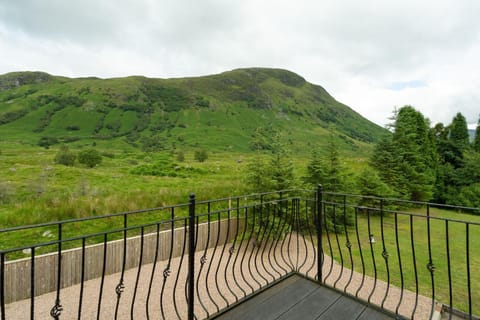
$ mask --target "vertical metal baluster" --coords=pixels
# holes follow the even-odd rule
[[[308,260],[309,256],[309,252],[307,243],[305,237],[306,230],[304,229],[301,232],[301,236],[303,241],[303,245],[305,249],[305,255],[304,255],[302,263],[299,264],[298,269],[299,272],[304,267]],[[300,215],[301,209],[301,199],[299,198],[297,203],[298,209],[298,225],[297,227],[300,231],[300,223],[301,213]],[[309,229],[308,222],[308,206],[306,202],[305,205],[305,219],[306,223],[303,227],[307,229]],[[309,268],[305,273],[302,273],[307,277]],[[313,261],[315,261],[315,257],[314,256]]]
[[[225,250],[228,237],[229,237],[230,227],[229,222],[227,225],[227,229],[226,236],[221,252],[215,273],[215,279],[216,289],[225,303],[228,308],[229,304],[229,303],[222,291],[220,285],[219,287],[218,279],[221,262],[222,262]],[[218,214],[218,218],[217,220],[219,225],[220,225],[221,219],[221,213],[219,210]],[[220,238],[220,233],[219,236]]]
[[[203,254],[200,260],[200,267],[197,279],[197,283],[196,288],[198,300],[202,308],[205,312],[209,319],[210,315],[208,310],[204,304],[201,298],[200,291],[200,284],[199,284],[202,272],[202,271],[207,260],[207,251],[209,247],[211,228],[211,217],[210,212],[208,212],[207,219],[207,238],[206,240]],[[205,279],[205,284],[208,296],[209,295],[210,297],[210,294],[208,290],[208,279]]]
[[[238,301],[238,297],[235,293],[230,286],[228,279],[227,273],[230,262],[235,251],[235,244],[236,238],[238,234],[238,225],[237,223],[237,228],[234,238],[233,236],[233,241],[231,246],[228,250],[229,254],[226,265],[224,271],[224,280],[227,286],[227,288],[230,292],[235,298],[236,301]],[[230,227],[231,219],[231,213],[229,208],[228,213],[228,224]],[[234,270],[232,264],[232,269],[230,274],[233,276],[234,280],[236,283]],[[225,242],[229,241],[229,237],[227,237]],[[227,235],[230,231],[228,229]],[[237,216],[238,218],[238,213]]]
[[[265,234],[267,226],[263,226],[264,224],[264,212],[263,207],[260,211],[259,222],[258,240],[258,244],[257,249],[255,253],[254,264],[257,274],[261,277],[265,284],[268,284],[268,279],[263,276],[258,267],[258,255],[260,251],[262,246],[264,246],[265,236]],[[268,202],[266,205],[266,211],[268,212],[270,204]],[[261,261],[261,262],[263,266],[263,261]],[[263,233],[262,230],[262,226],[263,228]]]
[[[51,309],[50,313],[51,317],[57,320],[58,320],[60,316],[63,309],[61,304],[60,303],[61,278],[62,264],[62,254],[61,256],[62,250],[62,223],[58,223],[58,243],[57,276],[57,290],[55,304],[53,308]]]
[[[313,257],[311,261],[310,267],[306,270],[305,274],[308,278],[310,272],[314,269],[316,261],[318,264],[317,257],[317,251],[314,244],[314,241],[311,228],[311,224],[310,222],[312,221],[315,226],[317,223],[315,218],[316,214],[316,206],[312,207],[311,214],[311,220],[310,220],[308,212],[308,209],[310,206],[309,202],[312,202],[307,199],[306,201],[305,199],[305,211],[306,225],[311,246]],[[318,273],[314,275],[314,278],[318,279]],[[316,271],[318,272],[318,267]],[[308,248],[307,251],[308,253]]]
[[[213,251],[212,256],[210,260],[206,275],[207,283],[209,279],[209,277],[210,271],[213,264],[219,241],[221,229],[220,218],[220,213],[217,220],[217,233],[215,241],[215,245]],[[208,283],[207,284],[207,292],[210,299],[215,306],[218,313],[220,310],[219,306],[216,302],[211,295],[209,290]],[[208,209],[210,215],[210,202]]]
[[[1,251],[0,256],[0,302],[1,320],[5,320],[6,319],[5,308],[5,253]]]
[[[451,266],[450,251],[450,247],[449,242],[450,244],[449,237],[449,220],[445,220],[446,243],[446,247],[447,265],[448,278],[449,292],[449,320],[452,320],[453,298],[452,287]]]
[[[330,253],[330,267],[328,272],[326,276],[325,277],[324,282],[326,283],[332,272],[333,271],[334,257],[332,246],[330,238],[330,233],[328,229],[327,216],[326,212],[327,210],[327,205],[325,205],[324,208],[324,214],[325,232],[327,239],[328,246]]]
[[[98,303],[97,312],[97,320],[100,320],[102,298],[103,294],[103,290],[105,277],[106,270],[107,250],[107,233],[105,233],[104,236],[104,242],[103,261],[102,274],[100,288]]]
[[[31,294],[30,301],[30,316],[32,320],[35,318],[35,310],[34,306],[35,298],[35,248],[33,245],[31,248],[31,265],[30,286],[30,296]]]
[[[150,305],[150,300],[153,282],[157,264],[159,247],[159,237],[160,225],[158,222],[156,225],[156,238],[155,251],[154,258],[151,275],[149,283],[149,287],[148,289],[145,307],[146,307],[146,315],[147,319],[150,319],[149,309]]]
[[[323,279],[323,266],[324,262],[323,241],[322,236],[323,228],[322,223],[323,193],[323,188],[320,183],[317,188],[316,199],[316,222],[317,244],[317,280],[322,283]]]
[[[338,282],[339,282],[343,275],[344,267],[344,262],[342,250],[339,239],[338,235],[339,231],[337,230],[336,213],[336,204],[334,204],[333,207],[333,212],[334,230],[337,247],[339,251],[340,263],[341,269],[340,267],[340,272],[336,280],[333,285],[334,288],[336,288]]]
[[[427,231],[428,251],[429,259],[426,267],[430,273],[431,277],[431,287],[432,296],[431,305],[430,318],[432,318],[435,310],[435,286],[434,275],[435,267],[433,263],[432,257],[431,238],[430,217],[430,206],[431,205],[427,204]]]
[[[415,302],[414,307],[412,311],[411,318],[414,319],[414,317],[418,304],[419,289],[418,282],[418,275],[416,261],[415,247],[414,236],[414,230],[413,215],[410,215],[410,236],[412,252],[412,256],[414,269],[415,283]]]
[[[344,292],[347,293],[347,289],[351,282],[353,277],[354,267],[354,263],[352,253],[352,245],[349,238],[349,234],[347,226],[347,217],[346,213],[347,209],[346,202],[346,197],[344,194],[343,201],[343,210],[344,230],[346,238],[346,242],[345,244],[347,248],[349,254],[350,260],[351,265],[349,266],[351,267],[350,272],[350,276],[344,288]]]
[[[189,254],[188,279],[189,277],[188,286],[188,320],[194,320],[194,297],[195,275],[195,195],[190,193],[189,210]]]
[[[289,265],[284,255],[284,247],[285,241],[287,237],[285,234],[289,228],[287,221],[288,217],[288,213],[286,210],[284,213],[282,206],[278,205],[274,203],[274,205],[278,209],[280,220],[283,215],[283,222],[280,233],[279,234],[279,239],[282,238],[281,244],[280,247],[280,255],[282,259],[284,266],[288,269]],[[285,272],[286,275],[289,271],[281,266],[280,266]],[[277,249],[278,240],[275,246],[275,253]]]
[[[381,199],[380,202],[381,227],[382,249],[382,256],[384,259],[387,275],[387,288],[383,299],[381,303],[381,307],[384,308],[384,306],[386,299],[387,299],[390,288],[390,276],[388,259],[389,255],[385,245],[384,228],[384,206],[383,199]]]
[[[187,240],[187,223],[188,217],[182,220],[184,220],[184,228],[183,226],[184,231],[183,240],[182,251],[178,268],[178,272],[177,272],[175,281],[172,294],[173,298],[173,303],[175,312],[178,318],[180,319],[182,318],[179,313],[177,304],[176,299],[176,292],[179,278],[184,259]],[[172,245],[173,247],[173,243],[172,241]]]
[[[281,272],[277,269],[278,263],[276,259],[276,254],[274,250],[273,252],[273,262],[271,258],[272,254],[272,250],[274,249],[277,242],[278,234],[279,224],[275,223],[276,219],[277,209],[275,204],[272,205],[273,210],[272,227],[269,234],[270,244],[268,252],[268,260],[271,267],[274,272],[280,277],[282,276]]]
[[[134,309],[138,286],[139,281],[142,267],[143,259],[143,254],[144,248],[143,250],[144,244],[144,228],[142,225],[141,229],[140,248],[140,250],[139,263],[137,271],[136,279],[134,289],[131,305],[130,311],[131,319],[134,319]]]
[[[273,254],[274,260],[278,267],[282,270],[284,275],[288,273],[288,270],[283,267],[279,258],[277,261],[278,254],[278,250],[277,252],[278,245],[280,242],[280,240],[282,240],[282,244],[280,246],[280,256],[282,259],[285,266],[287,264],[285,259],[283,255],[283,242],[285,238],[283,236],[284,232],[284,228],[286,224],[286,219],[283,219],[283,225],[282,222],[282,212],[280,207],[275,203],[273,205],[275,212],[278,212],[278,218],[279,220],[277,230],[279,229],[278,234],[278,235],[275,240],[275,244],[273,250]],[[283,217],[285,217],[286,218],[284,214]]]
[[[295,271],[295,266],[292,260],[291,253],[291,242],[293,230],[294,222],[294,214],[293,207],[290,207],[288,201],[286,207],[286,213],[290,212],[290,214],[286,214],[289,216],[289,220],[288,231],[289,229],[288,238],[288,242],[287,249],[289,265],[290,269],[291,267],[291,271]],[[280,202],[281,206],[283,206],[283,202]]]
[[[265,227],[265,231],[263,237],[264,241],[262,241],[263,243],[263,247],[261,255],[261,260],[260,260],[264,271],[272,278],[272,281],[275,280],[275,276],[271,273],[269,272],[268,268],[266,268],[265,264],[265,260],[266,260],[264,256],[266,248],[267,248],[267,244],[270,240],[270,237],[273,226],[273,223],[270,223],[270,217],[271,207],[269,204],[267,207],[267,215],[265,220],[267,221]],[[268,234],[266,236],[267,230],[269,230]],[[267,279],[267,283],[268,285],[268,281]],[[269,256],[266,257],[269,258]]]
[[[367,300],[369,304],[375,291],[377,282],[377,271],[375,257],[373,245],[373,241],[369,241],[371,253],[373,267],[374,269],[374,282],[373,287],[369,295],[368,299]],[[371,226],[370,209],[367,209],[368,232],[369,235],[371,235]]]
[[[80,287],[79,300],[78,315],[78,319],[80,320],[81,318],[82,309],[83,297],[85,278],[85,253],[86,241],[85,237],[83,238],[82,239],[82,246],[81,265],[81,274]]]
[[[170,247],[169,256],[168,260],[167,265],[163,271],[162,275],[163,277],[162,287],[160,295],[160,306],[161,314],[163,319],[166,319],[165,314],[164,305],[164,301],[163,301],[165,289],[166,284],[167,280],[171,273],[170,266],[171,268],[171,262],[173,254],[174,239],[175,233],[174,222],[175,224],[174,218],[175,220],[175,211],[174,207],[171,208],[170,229]],[[171,297],[174,299],[174,296]]]
[[[125,287],[124,284],[124,275],[126,266],[126,262],[127,238],[127,229],[128,223],[127,218],[127,214],[123,214],[123,250],[122,265],[122,269],[120,279],[118,284],[116,287],[116,292],[117,298],[115,310],[115,318],[116,320],[118,316],[118,312],[121,296],[123,292]]]
[[[299,231],[300,233],[299,226],[299,216],[298,218],[299,211],[298,202],[299,200],[295,198],[291,199],[292,205],[292,211],[294,219],[294,223],[293,224],[295,229],[296,237],[296,252],[295,271],[298,272],[299,270],[299,258],[300,260],[299,253]]]
[[[250,242],[251,238],[251,234],[250,232],[249,238],[246,243],[245,249],[243,250],[243,254],[240,263],[240,270],[243,281],[247,284],[250,289],[252,294],[254,292],[254,288],[252,286],[247,280],[244,273],[244,261]],[[248,209],[246,206],[245,211],[245,216],[244,229],[242,237],[241,243],[243,243],[245,236],[247,232],[248,222]]]
[[[358,295],[360,291],[363,287],[365,279],[365,264],[362,249],[359,233],[358,222],[358,207],[354,207],[355,215],[355,226],[357,242],[359,248],[359,252],[361,261],[362,271],[362,278],[361,282],[356,291],[355,295],[358,299]]]
[[[395,222],[395,238],[397,250],[399,268],[401,284],[400,298],[396,307],[395,312],[398,316],[398,312],[403,299],[404,289],[404,281],[401,254],[399,242],[399,236],[398,231],[399,233],[398,226],[398,212],[394,212]]]
[[[235,270],[235,267],[239,256],[241,251],[242,251],[242,247],[246,229],[246,223],[247,225],[246,218],[245,219],[244,228],[243,230],[241,239],[236,254],[233,264],[232,269]],[[239,204],[237,201],[237,234],[236,239],[238,236],[240,220],[240,213]],[[237,280],[234,272],[234,280],[237,286],[242,292],[244,297],[246,296],[246,292]],[[242,266],[240,263],[240,266],[239,266],[242,278],[244,279],[244,276],[242,272]],[[245,211],[246,213],[246,209],[245,207]]]
[[[468,296],[468,303],[469,317],[472,318],[472,301],[471,284],[470,263],[470,254],[469,250],[470,246],[469,242],[469,227],[470,225],[467,221],[466,226],[466,260],[467,276]]]
[[[256,283],[260,289],[262,287],[261,283],[257,280],[253,273],[251,268],[252,264],[251,261],[253,253],[257,245],[257,240],[258,239],[254,240],[253,247],[250,253],[248,260],[248,270],[251,277]],[[253,209],[253,217],[252,228],[250,236],[248,243],[250,243],[252,235],[253,234],[255,233],[255,229],[256,211],[256,206],[254,206]]]

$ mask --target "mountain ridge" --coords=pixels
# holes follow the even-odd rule
[[[61,142],[83,144],[98,140],[110,140],[136,148],[165,149],[180,147],[190,148],[205,147],[221,150],[247,151],[251,149],[251,141],[259,130],[268,136],[269,128],[281,133],[294,149],[302,150],[315,143],[316,138],[334,134],[340,144],[353,150],[378,141],[388,131],[366,119],[349,107],[337,101],[322,87],[308,82],[298,74],[282,69],[260,68],[241,68],[212,75],[183,78],[150,78],[142,76],[134,76],[104,79],[93,77],[71,78],[55,76],[42,72],[16,72],[0,75],[0,140],[19,139],[27,143],[32,143],[46,137],[54,138]]]

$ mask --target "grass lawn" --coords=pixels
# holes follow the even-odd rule
[[[469,221],[468,251],[470,270],[471,299],[473,314],[480,314],[480,216],[476,216],[438,209],[431,209],[430,216],[439,219],[430,219],[430,247],[428,239],[428,225],[425,217],[426,211],[421,209],[412,209],[412,213],[418,215],[404,214],[386,214],[382,221],[380,216],[371,214],[369,219],[367,212],[358,213],[357,224],[359,238],[357,238],[355,226],[348,230],[348,237],[352,245],[352,254],[353,266],[356,271],[362,272],[362,256],[366,275],[375,276],[374,262],[376,266],[376,276],[381,279],[400,287],[403,279],[403,287],[426,296],[432,296],[432,280],[436,300],[448,304],[450,299],[449,276],[449,269],[447,255],[447,238],[449,247],[452,306],[468,312],[467,240],[466,233],[467,223],[462,221]],[[347,239],[346,233],[342,230],[337,235],[330,233],[330,246],[327,237],[324,238],[324,252],[340,262],[340,247],[342,253],[343,263],[348,268],[352,267],[350,256],[346,247]],[[433,278],[427,266],[429,262],[429,249],[434,267]],[[369,234],[373,234],[375,239],[374,244],[370,245]],[[389,254],[387,260],[382,256],[383,250]],[[447,223],[445,219],[453,219],[461,221],[451,221]],[[446,231],[448,225],[448,238]],[[368,226],[370,221],[370,230]]]

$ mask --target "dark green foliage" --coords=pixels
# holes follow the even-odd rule
[[[102,157],[99,152],[95,149],[88,149],[81,151],[78,155],[78,159],[79,163],[83,164],[90,168],[94,167],[102,162]]]
[[[480,152],[480,120],[479,118],[475,132],[475,134],[472,146],[473,146],[473,150],[476,152]]]
[[[76,131],[80,130],[80,127],[77,125],[70,125],[66,127],[66,130],[71,131]]]
[[[201,150],[196,150],[194,154],[194,159],[198,161],[199,162],[203,162],[207,160],[208,158],[208,154],[206,150],[204,149],[199,149]]]
[[[0,125],[3,124],[9,123],[21,118],[22,117],[26,115],[29,111],[26,109],[20,109],[22,110],[18,110],[4,113],[5,114],[0,114]]]
[[[166,143],[165,138],[164,138],[159,135],[153,135],[151,136],[145,136],[141,138],[141,141],[142,151],[147,152],[155,152],[163,150],[166,148]]]
[[[283,190],[291,188],[294,184],[294,171],[293,162],[290,155],[290,152],[282,141],[280,135],[276,135],[273,142],[272,149],[272,154],[270,160],[270,177],[272,186],[272,190]]]
[[[433,140],[433,135],[429,132],[428,123],[421,113],[410,106],[403,107],[394,114],[392,127],[394,131],[392,137],[381,141],[377,146],[371,160],[371,164],[378,172],[383,182],[389,185],[403,198],[416,201],[426,201],[432,198],[435,177],[436,159],[435,146]]]
[[[76,157],[75,153],[71,152],[68,146],[66,145],[62,145],[59,150],[55,156],[54,161],[57,164],[61,164],[67,166],[73,166],[75,162],[76,158]]]
[[[320,151],[317,149],[312,152],[312,156],[307,168],[307,174],[303,181],[313,187],[316,186],[321,183],[324,189],[330,192],[346,192],[348,188],[347,185],[347,179],[346,168],[342,165],[339,152],[338,146],[333,136],[330,136],[325,155],[321,156]]]
[[[460,113],[456,113],[458,114],[454,117],[450,126],[450,132],[449,139],[452,143],[463,151],[468,148],[469,144],[469,136],[467,123],[465,117]]]
[[[185,160],[185,156],[183,152],[182,151],[178,151],[177,154],[176,159],[178,160],[176,161],[183,162]]]
[[[47,149],[52,145],[54,145],[58,143],[58,139],[54,137],[41,137],[37,144],[39,146],[43,147]]]
[[[324,183],[323,181],[326,174],[326,168],[323,161],[322,161],[320,153],[318,149],[314,149],[311,156],[311,159],[307,166],[307,175],[303,178],[304,182],[312,187],[316,187],[319,184]]]
[[[247,165],[246,181],[249,191],[256,192],[265,192],[271,190],[283,190],[292,188],[295,184],[294,168],[290,152],[283,141],[280,134],[276,134],[272,138],[269,144],[270,151],[266,156],[262,156],[258,151],[256,155]]]

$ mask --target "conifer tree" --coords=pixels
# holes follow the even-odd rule
[[[476,152],[480,152],[480,118],[479,118],[475,132],[475,136],[473,142],[473,150]]]
[[[435,147],[433,141],[433,135],[429,133],[428,124],[428,120],[424,118],[422,114],[410,106],[405,106],[395,112],[393,119],[394,121],[392,127],[394,131],[390,139],[385,140],[379,143],[376,148],[371,162],[372,166],[378,171],[383,181],[390,186],[404,198],[412,200],[423,201],[429,200],[432,195],[435,173],[436,162]]]
[[[469,136],[467,123],[465,117],[459,112],[453,119],[450,128],[450,132],[449,139],[454,145],[459,147],[462,151],[466,150],[469,146]]]

